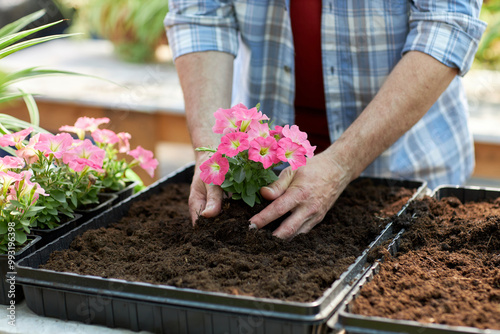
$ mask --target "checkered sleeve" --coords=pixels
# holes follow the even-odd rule
[[[409,18],[410,30],[402,53],[414,50],[426,53],[448,66],[459,69],[459,75],[464,76],[471,67],[481,37],[487,25],[478,19],[482,0],[414,0]]]
[[[238,40],[237,23],[231,1],[215,0],[199,1],[193,0],[169,0],[169,11],[164,21],[167,32],[168,39],[173,55],[174,59],[180,56],[188,53],[206,51],[218,51],[230,53],[236,56],[238,48]]]

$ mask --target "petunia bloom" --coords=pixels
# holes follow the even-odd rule
[[[129,140],[131,139],[131,135],[129,133],[125,132],[121,132],[117,134],[119,140],[118,143],[119,149],[119,153],[125,153],[129,152],[130,148],[130,145]]]
[[[50,156],[48,155],[53,154],[56,159],[60,159],[65,153],[73,143],[73,139],[70,134],[65,133],[61,133],[56,135],[43,133],[39,136],[38,141],[34,146],[35,149],[43,152],[45,156]]]
[[[238,120],[236,124],[240,127],[240,131],[245,132],[249,129],[248,128],[252,121],[259,121],[269,120],[269,118],[260,111],[258,111],[256,107],[249,109],[244,105],[240,103],[232,108],[234,110],[234,114]]]
[[[229,162],[220,152],[216,152],[207,160],[200,166],[201,173],[200,176],[203,182],[209,184],[213,183],[215,185],[222,185],[225,179],[225,176],[229,169]]]
[[[249,137],[250,141],[257,137],[265,137],[263,138],[270,136],[270,132],[268,123],[261,123],[258,121],[254,120],[250,123],[249,128],[247,132]]]
[[[214,114],[215,120],[216,118],[215,124],[211,130],[215,133],[224,134],[237,131],[239,129],[236,123],[238,121],[234,113],[233,109],[225,109],[219,108]]]
[[[153,153],[150,151],[145,149],[140,146],[137,147],[137,148],[128,152],[129,156],[130,155],[139,162],[140,167],[144,169],[151,177],[154,177],[154,172],[158,165],[158,163],[157,159],[153,158]]]
[[[228,133],[221,138],[221,142],[219,145],[217,150],[222,154],[224,154],[228,157],[235,157],[238,153],[248,149],[249,147],[248,134],[243,132],[234,132],[232,133]]]
[[[8,169],[13,169],[22,168],[25,166],[25,162],[22,158],[10,156],[0,157],[0,171],[5,171]]]
[[[98,143],[109,144],[113,144],[117,143],[121,140],[120,139],[114,131],[107,129],[97,129],[91,133],[92,138]]]
[[[280,161],[276,154],[277,152],[278,145],[276,141],[273,137],[269,137],[265,138],[261,137],[257,137],[250,143],[250,147],[248,151],[248,159],[254,161],[262,163],[265,169],[270,168],[273,164],[281,162]]]
[[[85,136],[85,132],[88,131],[91,133],[97,130],[98,126],[102,124],[109,123],[110,119],[106,117],[102,118],[92,118],[87,116],[78,118],[74,125],[75,126],[70,126],[66,125],[59,128],[60,131],[64,131],[69,132],[76,133],[79,139],[83,140]]]
[[[17,157],[24,159],[24,161],[28,164],[33,164],[37,162],[39,158],[38,153],[39,151],[35,149],[35,144],[39,142],[40,133],[37,133],[36,135],[30,138],[29,142],[26,146],[22,148],[17,150],[15,153]]]
[[[294,170],[301,166],[306,164],[306,159],[305,154],[307,153],[304,147],[294,142],[289,138],[282,138],[278,143],[277,155],[280,160],[285,162],[289,162],[293,170]]]
[[[87,166],[99,172],[103,172],[102,166],[105,154],[105,151],[92,144],[92,142],[88,139],[81,141],[76,141],[78,144],[74,146],[63,155],[63,162],[67,164],[72,169],[77,172],[84,170]]]
[[[16,148],[20,148],[21,143],[33,130],[32,126],[28,128],[21,131],[9,134],[6,134],[0,137],[0,146],[4,147],[9,146],[16,146]]]

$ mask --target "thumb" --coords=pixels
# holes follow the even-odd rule
[[[260,191],[261,195],[267,200],[274,200],[282,195],[286,191],[293,179],[295,175],[295,171],[293,171],[290,167],[286,167],[280,174],[278,180],[272,183],[267,186],[261,188]]]

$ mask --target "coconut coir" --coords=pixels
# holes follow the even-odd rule
[[[390,220],[391,216],[398,212],[414,193],[415,189],[374,185],[367,179],[347,188],[322,222],[309,233],[299,235],[290,241],[285,241],[272,236],[272,231],[280,224],[279,220],[260,230],[249,230],[249,219],[267,203],[250,208],[241,201],[224,200],[222,213],[214,218],[208,219],[200,217],[194,229],[190,221],[187,202],[189,191],[189,184],[168,185],[159,193],[147,200],[134,203],[126,216],[108,227],[88,231],[75,239],[68,250],[54,252],[43,268],[89,275],[169,285],[178,287],[295,301],[308,302],[315,300],[334,282],[376,237]]]
[[[400,221],[407,222],[407,230],[401,240],[399,253],[393,258],[388,254],[380,266],[380,272],[368,283],[363,286],[359,295],[352,303],[352,312],[358,314],[449,325],[496,329],[500,328],[500,198],[494,201],[476,203],[470,202],[464,204],[454,197],[449,197],[439,200],[428,198],[413,202],[408,208],[406,217],[402,215]]]

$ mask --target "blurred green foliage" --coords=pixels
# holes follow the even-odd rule
[[[478,50],[476,54],[474,65],[475,68],[496,70],[500,70],[500,0],[485,0],[483,4],[480,16],[480,19],[489,24],[480,42]]]
[[[162,43],[166,43],[166,36],[163,21],[168,11],[168,0],[53,0],[58,4],[61,11],[72,17],[70,31],[83,32],[88,37],[98,37],[109,40],[114,44],[116,54],[123,60],[133,62],[148,62],[154,60],[156,48]]]

